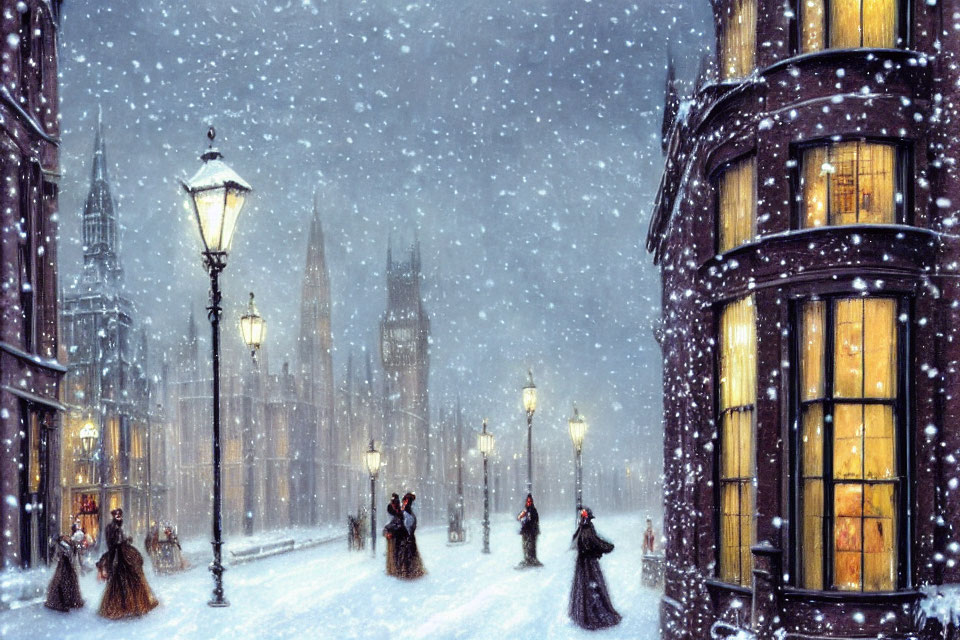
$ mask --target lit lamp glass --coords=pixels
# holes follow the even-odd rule
[[[265,338],[266,328],[266,324],[256,308],[254,301],[254,295],[252,291],[251,293],[247,312],[240,318],[240,327],[243,340],[253,355],[259,349]]]
[[[488,456],[493,452],[494,448],[495,440],[493,435],[487,431],[487,421],[484,419],[482,432],[478,435],[478,448],[483,455]]]
[[[79,433],[79,437],[82,451],[85,455],[89,456],[92,452],[95,446],[99,436],[98,430],[93,423],[86,423],[81,429]]]
[[[532,414],[536,411],[537,405],[537,390],[532,377],[532,371],[528,371],[528,380],[522,390],[523,405],[527,414]]]
[[[221,153],[212,147],[215,132],[212,126],[207,134],[212,146],[201,157],[203,164],[193,177],[181,183],[183,188],[190,197],[190,203],[201,233],[205,254],[226,254],[230,249],[236,223],[248,193],[252,191],[252,187],[227,165],[223,162]]]
[[[369,449],[365,454],[365,462],[366,468],[370,476],[375,476],[378,474],[381,464],[381,452],[376,449],[372,440],[371,440]]]
[[[574,405],[573,415],[568,421],[570,437],[577,451],[581,451],[588,425],[576,407]]]

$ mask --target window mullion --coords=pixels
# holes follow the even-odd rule
[[[833,465],[834,431],[834,404],[833,400],[834,388],[834,304],[832,299],[826,299],[825,305],[823,373],[824,377],[824,403],[822,471],[824,480],[822,484],[824,510],[823,526],[822,561],[823,589],[830,589],[833,585],[833,558],[834,552],[832,538],[834,515],[834,488]]]

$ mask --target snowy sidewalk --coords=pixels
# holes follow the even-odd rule
[[[568,621],[566,608],[575,555],[569,548],[573,517],[543,516],[538,557],[547,565],[539,570],[516,571],[512,568],[522,557],[517,524],[503,517],[493,521],[490,556],[480,554],[480,527],[471,521],[473,539],[464,546],[446,546],[444,530],[425,530],[417,538],[428,575],[417,582],[402,582],[384,575],[383,538],[379,539],[376,561],[366,552],[348,552],[340,545],[326,545],[234,567],[223,576],[230,608],[214,609],[207,606],[213,581],[205,565],[175,576],[147,576],[162,605],[144,618],[113,623],[95,616],[103,588],[90,574],[80,581],[88,605],[80,611],[65,615],[36,606],[0,614],[0,637],[21,639],[172,640],[335,638],[462,639],[540,639],[613,638],[651,640],[658,638],[658,593],[640,586],[641,516],[618,515],[605,518],[601,513],[595,523],[599,533],[616,544],[616,550],[601,561],[615,605],[624,618],[620,626],[600,632],[585,632]]]

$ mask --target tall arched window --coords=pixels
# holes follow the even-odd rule
[[[798,565],[799,583],[803,588],[868,591],[890,591],[898,587],[898,539],[903,527],[903,465],[900,459],[903,434],[903,378],[901,356],[905,306],[899,299],[884,297],[838,297],[803,302],[799,307],[797,352],[799,356],[797,458]]]
[[[727,304],[720,313],[719,354],[718,424],[720,428],[719,465],[719,578],[724,581],[749,586],[752,578],[752,559],[751,548],[754,543],[755,463],[755,412],[757,388],[756,335],[756,319],[754,299],[752,295]]]

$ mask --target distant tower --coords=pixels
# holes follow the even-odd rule
[[[318,521],[318,508],[322,509],[325,517],[339,519],[341,505],[337,467],[341,457],[335,428],[334,385],[332,356],[331,308],[330,279],[325,261],[324,238],[318,208],[315,201],[310,230],[302,289],[299,340],[300,383],[302,387],[300,416],[295,446],[299,454],[294,472],[297,485],[295,495],[300,497],[301,502],[295,506],[294,518],[312,524]]]
[[[399,489],[415,490],[430,478],[429,457],[429,411],[428,392],[430,323],[423,305],[421,294],[421,267],[419,241],[411,249],[409,261],[394,263],[390,247],[387,258],[387,307],[380,324],[380,347],[382,364],[385,372],[384,391],[384,412],[387,421],[384,438],[391,478]]]
[[[119,288],[122,284],[122,269],[118,258],[119,248],[119,239],[117,217],[108,179],[105,146],[102,124],[102,113],[98,112],[98,118],[92,166],[90,187],[82,215],[82,234],[84,258],[83,273],[81,279],[82,286],[89,289]]]
[[[83,267],[73,286],[65,292],[60,322],[69,357],[63,400],[68,409],[64,424],[64,442],[79,445],[83,428],[99,436],[90,450],[64,448],[61,462],[65,481],[62,518],[80,517],[82,525],[97,540],[111,509],[122,505],[127,515],[127,528],[134,534],[144,531],[149,521],[152,496],[149,453],[152,430],[161,429],[150,402],[146,334],[137,337],[139,324],[135,305],[125,293],[119,255],[118,218],[108,179],[102,120],[99,114],[93,152],[90,187],[82,212]]]

